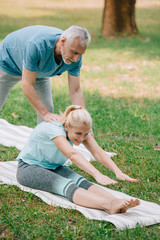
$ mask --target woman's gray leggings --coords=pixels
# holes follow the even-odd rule
[[[34,86],[35,89],[39,97],[48,110],[48,111],[53,113],[54,111],[52,96],[52,93],[50,83],[50,79],[48,78],[37,78],[35,83]],[[10,91],[22,78],[21,76],[16,76],[5,72],[0,69],[0,110],[1,110]],[[43,121],[43,120],[38,113],[37,116],[37,123],[39,123]]]
[[[88,190],[88,188],[92,186],[93,184],[78,174],[68,167],[66,166],[61,166],[55,169],[55,170],[43,168],[43,167],[36,165],[30,165],[20,160],[17,171],[17,179],[20,184],[34,189],[37,189],[56,194],[60,195],[65,197],[71,201],[73,201],[73,196],[75,192],[78,188],[82,188]]]

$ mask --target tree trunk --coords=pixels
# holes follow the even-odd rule
[[[135,8],[136,0],[105,0],[105,4],[104,8],[102,24],[101,33],[105,36],[113,36],[117,35],[117,34],[122,36],[126,35],[137,34],[138,32],[135,19]]]

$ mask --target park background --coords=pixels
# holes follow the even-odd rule
[[[85,96],[86,106],[93,119],[93,129],[96,140],[104,150],[117,153],[114,160],[121,170],[132,177],[140,179],[138,183],[120,182],[114,186],[108,187],[147,201],[152,201],[159,204],[160,200],[159,194],[160,158],[160,79],[160,1],[138,0],[136,4],[136,20],[140,35],[121,38],[104,38],[100,32],[104,4],[104,0],[80,0],[44,0],[25,0],[0,0],[0,42],[9,33],[23,27],[38,24],[58,27],[64,30],[71,25],[79,25],[87,28],[92,36],[92,40],[83,58],[83,64],[81,74],[81,85]],[[144,228],[139,226],[135,229],[121,231],[116,229],[112,224],[104,221],[95,221],[87,219],[77,211],[49,206],[33,195],[24,192],[13,186],[3,185],[0,189],[0,239],[7,239],[113,239],[159,239],[159,224]],[[36,126],[36,115],[23,94],[19,84],[17,84],[10,94],[3,108],[0,113],[0,117],[16,125]],[[63,111],[70,103],[67,80],[67,74],[51,79],[55,112]],[[0,145],[0,161],[14,161],[19,152],[15,147],[8,148]],[[115,179],[114,174],[107,170],[98,163],[92,162],[100,171]],[[92,177],[80,170],[75,166],[71,167],[89,180],[94,181]]]

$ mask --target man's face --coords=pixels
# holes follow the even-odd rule
[[[62,58],[64,62],[64,63],[69,64],[71,64],[73,62],[77,62],[81,55],[84,54],[85,50],[86,50],[87,46],[83,47],[80,45],[80,39],[81,38],[77,37],[75,38],[69,42],[67,44],[66,39],[62,42],[61,51]]]

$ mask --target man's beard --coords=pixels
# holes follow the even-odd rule
[[[63,56],[63,48],[61,48],[61,52],[62,60],[63,60],[65,64],[70,65],[72,63],[70,62],[66,62],[65,58]]]

